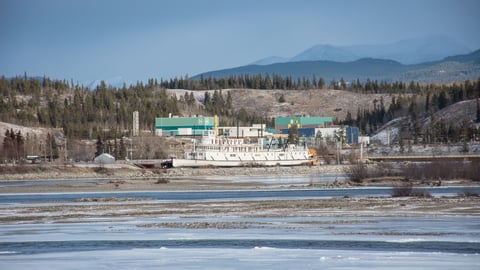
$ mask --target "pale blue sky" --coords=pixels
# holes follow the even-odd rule
[[[286,1],[280,0],[204,0],[177,0],[165,1],[143,0],[0,0],[0,75],[12,76],[21,75],[26,71],[29,75],[74,80],[85,84],[96,79],[107,79],[120,76],[130,82],[152,78],[170,78],[176,76],[193,75],[212,70],[244,65],[269,56],[290,57],[316,44],[348,45],[393,43],[400,40],[428,35],[446,35],[473,49],[480,49],[480,0],[339,0],[335,1],[305,0]]]

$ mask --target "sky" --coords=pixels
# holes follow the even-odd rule
[[[317,44],[328,44],[340,46],[372,44],[387,44],[402,40],[430,35],[448,36],[473,50],[480,48],[480,0],[474,0],[280,0],[87,0],[0,0],[0,74],[9,77],[26,74],[30,76],[46,76],[51,78],[73,80],[85,85],[95,80],[109,80],[120,79],[127,82],[145,81],[149,78],[168,79],[175,77],[193,76],[203,72],[245,65],[270,56],[291,57]]]

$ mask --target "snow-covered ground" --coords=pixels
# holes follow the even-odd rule
[[[247,249],[223,248],[204,249],[200,248],[188,249],[173,249],[167,248],[145,249],[88,251],[84,252],[36,254],[28,256],[16,255],[1,255],[0,265],[2,269],[13,269],[17,270],[30,269],[46,270],[55,269],[169,269],[417,269],[421,270],[430,269],[434,270],[449,269],[478,269],[479,254],[471,254],[463,255],[444,253],[389,252],[378,252],[346,250],[281,249],[264,247],[256,247]]]
[[[123,198],[120,192],[105,193],[102,198],[93,197],[102,193],[76,193],[80,198],[65,200],[62,196],[72,195],[67,193],[45,194],[0,194],[5,198],[19,197],[21,201],[3,200],[0,204],[0,270],[58,269],[290,269],[477,269],[480,258],[480,211],[477,199],[441,194],[431,198],[392,198],[384,196],[350,195],[337,194],[332,199],[319,196],[291,198],[278,191],[276,198],[266,199],[259,197],[239,198],[234,196],[211,200],[193,197],[203,194],[208,197],[209,192],[185,191],[180,193],[190,199],[167,201],[154,195]],[[272,178],[265,176],[255,180],[284,186],[306,184],[313,181],[306,176]],[[242,177],[226,177],[230,181],[241,181]],[[48,201],[38,200],[43,196],[50,196]],[[281,192],[303,192],[288,189]],[[331,181],[335,175],[321,181]]]
[[[32,212],[31,204],[24,206],[14,204],[1,210],[4,216],[9,213],[16,221],[12,222],[4,221],[0,225],[0,269],[40,269],[248,269],[400,269],[477,269],[480,258],[480,216],[473,216],[455,215],[394,216],[383,212],[375,207],[357,214],[348,210],[337,209],[333,212],[321,214],[307,208],[300,212],[279,214],[276,210],[262,209],[254,212],[230,213],[217,212],[216,207],[223,202],[210,202],[206,208],[200,201],[189,206],[181,203],[182,211],[175,210],[171,204],[158,205],[157,214],[148,216],[128,211],[117,213],[95,209],[96,203],[85,203],[90,212],[99,212],[97,217],[76,208],[80,203],[71,204],[68,210],[59,203],[52,202],[45,206],[56,211],[42,216],[37,212]],[[232,201],[224,205],[225,209],[245,206],[246,202]],[[195,212],[192,206],[203,209],[203,215]],[[398,200],[398,206],[402,205],[409,204],[407,200]],[[146,201],[144,207],[155,207],[151,202]],[[40,218],[31,220],[32,215]],[[137,206],[138,212],[143,207]]]
[[[327,218],[316,220],[303,219],[303,225],[284,227],[285,223],[292,221],[279,218],[263,220],[279,225],[271,227],[252,229],[174,229],[138,227],[140,223],[158,221],[158,219],[90,220],[90,222],[57,224],[21,224],[2,226],[0,237],[0,269],[160,269],[373,269],[477,269],[479,259],[478,218],[459,217],[455,218],[380,218],[376,219],[366,218]],[[451,252],[439,250],[437,246],[461,246],[470,244],[477,248],[476,252]],[[321,225],[311,225],[311,221],[319,221]],[[417,245],[426,249],[419,251]],[[411,245],[413,250],[404,250]],[[431,244],[432,250],[427,250]]]
[[[368,148],[368,155],[400,155],[433,156],[449,155],[470,154],[480,154],[480,144],[469,143],[468,146],[468,153],[462,152],[463,145],[448,145],[444,144],[440,145],[413,145],[410,147],[404,144],[403,154],[399,145],[398,144],[389,146],[383,145],[385,146],[376,145]]]

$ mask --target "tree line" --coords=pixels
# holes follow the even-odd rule
[[[388,108],[382,99],[373,100],[373,109],[355,108],[348,112],[346,119],[336,119],[336,123],[358,126],[363,134],[372,134],[380,127],[392,119],[399,117],[406,117],[405,131],[402,137],[427,142],[458,142],[478,136],[478,130],[469,119],[455,123],[451,123],[443,119],[433,119],[429,129],[422,129],[421,119],[433,116],[435,112],[460,101],[476,99],[480,98],[480,80],[448,84],[428,84],[376,81],[371,80],[347,82],[342,79],[338,81],[333,80],[327,85],[323,79],[315,76],[294,79],[290,76],[282,77],[275,74],[267,74],[230,76],[222,78],[202,77],[194,79],[188,77],[165,80],[149,79],[146,83],[138,82],[134,85],[124,85],[119,88],[108,86],[103,81],[93,90],[66,80],[52,80],[46,77],[40,78],[32,78],[25,75],[13,78],[0,77],[0,121],[22,125],[55,128],[62,129],[68,139],[94,139],[99,137],[103,140],[117,139],[120,146],[122,136],[130,135],[133,111],[140,111],[140,129],[154,131],[155,117],[165,117],[170,114],[179,114],[183,111],[192,114],[216,114],[222,117],[221,125],[233,126],[237,124],[246,125],[254,123],[263,123],[271,127],[274,123],[274,118],[266,118],[243,108],[234,108],[230,92],[224,94],[221,89],[230,88],[279,89],[298,91],[305,89],[316,89],[320,91],[325,88],[339,89],[361,93],[392,93],[392,99]],[[201,93],[187,92],[179,96],[167,94],[167,88],[204,91],[210,89],[215,91]],[[480,110],[477,105],[477,116],[476,121],[480,122]]]
[[[413,94],[406,96],[400,95],[396,97],[393,95],[389,108],[385,107],[383,98],[373,100],[373,109],[357,109],[356,117],[352,117],[352,113],[349,110],[345,119],[340,122],[346,125],[350,125],[357,126],[363,134],[373,134],[381,127],[388,122],[399,117],[403,117],[403,122],[401,131],[399,135],[399,144],[406,140],[412,140],[414,144],[421,141],[424,143],[451,143],[464,142],[480,139],[480,131],[478,127],[480,122],[480,80],[477,81],[466,81],[462,83],[454,83],[450,85],[417,85]],[[435,119],[435,113],[453,104],[467,100],[475,100],[475,115],[472,120],[466,112],[462,120],[453,122],[443,118],[439,119]],[[428,125],[422,124],[428,120]]]
[[[443,84],[423,84],[413,81],[408,82],[396,81],[391,82],[383,80],[374,80],[368,79],[361,81],[358,79],[350,81],[344,80],[343,78],[333,79],[327,82],[321,77],[317,77],[314,73],[311,77],[304,76],[295,78],[291,76],[282,76],[274,73],[272,74],[266,73],[252,75],[248,74],[232,75],[220,78],[200,75],[198,79],[186,76],[182,78],[177,77],[167,80],[161,79],[159,83],[156,79],[152,80],[154,84],[162,88],[173,89],[206,90],[231,89],[246,89],[269,90],[275,89],[282,90],[300,90],[323,89],[345,90],[360,93],[416,93],[418,94],[440,89],[445,90],[459,88],[464,88],[472,90],[471,86],[478,83],[471,81],[466,81],[463,83],[455,83],[451,85]],[[471,93],[464,93],[470,96]]]
[[[53,135],[48,133],[44,141],[33,138],[29,136],[25,136],[20,130],[15,130],[12,128],[10,129],[6,129],[3,140],[2,144],[1,153],[0,157],[2,162],[7,161],[18,161],[23,160],[26,156],[27,148],[36,148],[35,151],[40,154],[39,158],[47,159],[51,160],[59,158],[59,147]]]

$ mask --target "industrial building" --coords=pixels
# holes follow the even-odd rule
[[[306,128],[302,127],[298,128],[298,135],[301,137],[313,137],[320,136],[324,142],[336,142],[336,136],[343,128],[343,132],[344,139],[342,140],[348,144],[355,144],[359,143],[359,131],[358,127],[348,127],[333,126],[329,127],[315,128],[308,127]],[[280,131],[281,134],[288,134],[288,128],[285,128]]]
[[[219,136],[246,138],[245,137],[251,138],[269,136],[274,134],[266,129],[265,124],[255,124],[250,127],[218,127],[218,116],[210,117],[201,116],[193,117],[184,117],[172,116],[174,117],[158,118],[155,119],[155,134],[158,136],[201,136],[204,130],[215,130],[217,127]],[[357,127],[347,127],[331,126],[333,120],[332,117],[306,117],[301,116],[297,117],[277,117],[275,120],[275,134],[288,134],[288,130],[292,125],[296,125],[299,137],[315,137],[321,134],[323,141],[335,141],[335,135],[343,127],[344,141],[349,144],[357,144],[359,141],[359,131]]]
[[[161,118],[155,118],[155,134],[158,136],[201,136],[204,130],[214,130],[217,123],[219,124],[218,117],[206,117],[202,116],[194,117],[175,117]],[[250,127],[244,127],[240,126],[236,127],[218,127],[218,136],[235,137],[251,137],[249,138],[271,135],[271,133],[267,132],[265,124],[255,124]]]
[[[290,128],[290,126],[295,124],[299,130],[302,128],[316,128],[325,127],[333,123],[332,117],[316,117],[296,116],[290,117],[275,117],[275,133],[282,133],[282,129],[286,129]]]
[[[207,117],[203,116],[191,117],[182,117],[172,116],[174,117],[162,118],[155,118],[155,134],[158,136],[201,136],[203,131],[208,130],[214,129],[214,125],[218,122],[218,117]]]

